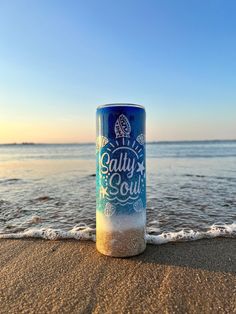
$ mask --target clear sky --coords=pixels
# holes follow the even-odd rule
[[[123,0],[116,1],[90,0],[78,1],[54,0],[27,1],[21,0],[0,0],[0,143],[29,141],[40,142],[86,142],[95,140],[95,116],[96,106],[103,103],[126,102],[144,104],[147,112],[147,140],[236,139],[236,1],[224,0],[171,0]]]

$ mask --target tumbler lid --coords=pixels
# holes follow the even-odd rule
[[[124,103],[114,103],[110,104],[106,104],[98,106],[97,109],[100,109],[106,107],[135,107],[140,108],[145,110],[144,106],[138,104]]]

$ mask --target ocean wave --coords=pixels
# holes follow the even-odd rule
[[[4,179],[0,179],[0,184],[12,184],[17,183],[23,181],[22,179],[16,178],[8,178]]]
[[[236,223],[231,223],[233,224],[229,224],[219,225],[215,224],[209,227],[210,228],[206,231],[195,231],[191,229],[189,230],[184,230],[184,229],[177,232],[163,232],[162,234],[158,235],[151,235],[147,234],[146,239],[147,243],[156,245],[161,244],[169,243],[170,242],[193,241],[203,239],[207,239],[219,237],[223,237],[236,238]]]
[[[70,239],[83,240],[89,240],[96,241],[95,234],[95,229],[88,227],[84,227],[84,228],[80,226],[79,227],[75,226],[74,228],[69,231],[65,231],[57,229],[47,228],[31,228],[19,233],[0,234],[0,239],[7,239],[36,238],[40,238],[50,240]]]
[[[208,239],[212,238],[221,237],[236,238],[236,222],[229,224],[219,225],[215,224],[209,227],[207,231],[182,230],[174,232],[164,232],[158,235],[146,234],[146,243],[156,245],[165,244],[171,242],[180,242],[193,241],[203,239]],[[0,239],[9,239],[32,238],[40,238],[50,240],[72,239],[81,240],[87,240],[96,241],[96,229],[87,226],[82,224],[75,227],[69,231],[65,231],[56,229],[48,228],[31,228],[19,233],[0,234]]]
[[[183,174],[184,177],[203,178],[207,178],[219,180],[225,180],[229,181],[236,182],[236,178],[232,177],[220,176],[209,176],[205,175],[193,174]]]

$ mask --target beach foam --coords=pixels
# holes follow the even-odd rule
[[[95,241],[96,237],[95,236],[95,229],[88,227],[75,226],[74,228],[69,231],[65,231],[57,229],[47,228],[32,228],[28,229],[23,232],[6,234],[0,234],[0,239],[7,239],[14,238],[12,239],[25,238],[41,238],[49,240],[71,239],[82,240],[90,240]]]
[[[165,232],[159,235],[152,235],[146,234],[146,239],[147,243],[152,244],[164,244],[169,242],[188,241],[192,241],[206,238],[227,237],[231,237],[235,238],[236,236],[236,223],[231,223],[233,224],[225,225],[213,225],[206,231],[205,232],[201,231],[187,230],[183,230],[176,232]]]
[[[200,231],[188,230],[183,230],[176,232],[164,232],[158,235],[154,235],[146,234],[146,243],[156,245],[172,242],[187,241],[192,241],[206,238],[210,239],[211,238],[221,237],[236,238],[236,222],[229,224],[219,225],[215,224],[208,228],[208,230],[204,232]],[[80,225],[75,227],[69,231],[66,231],[48,228],[31,228],[23,232],[17,233],[0,234],[0,239],[4,239],[33,238],[41,238],[49,240],[71,239],[82,240],[89,240],[96,241],[96,230],[85,225]]]

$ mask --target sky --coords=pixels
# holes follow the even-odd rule
[[[38,1],[12,0],[0,0],[0,143],[29,142],[61,143],[74,142],[95,142],[95,115],[97,106],[106,103],[125,102],[145,105],[147,116],[147,140],[183,140],[236,139],[236,1],[222,0],[148,0],[90,1],[42,0]]]

